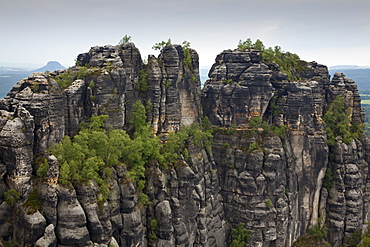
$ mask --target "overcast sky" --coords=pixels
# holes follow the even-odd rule
[[[53,59],[65,66],[72,66],[77,55],[87,51],[94,45],[117,44],[124,35],[132,35],[132,40],[140,50],[143,57],[158,53],[151,49],[154,43],[171,38],[172,43],[180,43],[185,40],[189,41],[192,47],[199,53],[201,66],[212,65],[217,54],[226,49],[235,49],[240,39],[244,40],[250,37],[252,40],[261,39],[267,47],[280,45],[283,50],[296,53],[305,61],[315,61],[329,66],[338,65],[355,65],[370,66],[370,0],[364,0],[185,0],[13,0],[0,0],[0,63],[30,63],[42,65]]]

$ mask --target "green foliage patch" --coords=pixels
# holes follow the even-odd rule
[[[190,42],[186,41],[183,41],[182,44],[182,49],[184,53],[184,64],[191,72],[193,69],[192,60],[190,46]]]
[[[49,167],[48,160],[45,158],[41,158],[41,160],[39,160],[39,166],[36,173],[38,177],[45,177],[47,174]]]
[[[77,75],[74,72],[73,73],[71,69],[67,69],[65,72],[61,73],[58,75],[54,77],[54,78],[58,84],[60,89],[63,90],[67,88],[68,86],[72,84],[72,83],[75,79]]]
[[[273,207],[273,203],[272,203],[271,199],[267,199],[265,202],[266,206],[270,208]]]
[[[172,45],[171,39],[166,40],[168,41],[163,41],[156,43],[152,46],[152,49],[157,50],[161,50],[166,47]]]
[[[304,247],[319,246],[330,247],[331,245],[325,240],[327,235],[328,230],[325,226],[323,227],[318,226],[320,225],[316,225],[314,226],[308,230],[308,233],[298,238],[296,242],[294,242],[293,246],[296,247]]]
[[[118,45],[120,45],[122,49],[122,46],[126,44],[132,41],[132,37],[128,35],[126,35],[119,41]]]
[[[5,200],[8,204],[13,205],[17,202],[19,201],[20,197],[20,196],[19,192],[14,189],[11,189],[9,190],[5,192],[4,191],[4,196]]]
[[[333,177],[333,173],[330,167],[329,166],[326,170],[325,177],[324,175],[323,187],[327,189],[328,190],[330,190],[332,186]]]
[[[236,227],[238,228],[233,228],[231,231],[232,243],[231,241],[230,247],[245,247],[246,245],[250,240],[250,234],[251,232],[247,230],[245,230],[244,225],[243,223],[238,223],[240,224]]]
[[[367,225],[367,229],[365,233],[361,236],[361,242],[356,246],[359,247],[366,247],[370,246],[370,231],[369,229],[370,223],[366,223]]]
[[[299,74],[307,70],[307,62],[300,59],[298,55],[290,52],[286,52],[282,50],[280,46],[265,48],[265,47],[262,41],[258,39],[253,43],[251,39],[249,38],[244,41],[240,40],[238,46],[238,50],[243,51],[249,51],[253,49],[258,50],[262,52],[262,58],[263,62],[268,63],[274,63],[278,65],[280,69],[283,73],[287,74],[289,80],[300,80]]]
[[[351,122],[349,115],[349,109],[345,109],[344,98],[341,96],[337,96],[331,104],[326,112],[323,117],[323,121],[325,122],[326,126],[327,138],[327,142],[329,146],[334,146],[336,137],[341,136],[344,143],[349,144],[352,139],[356,139],[360,137],[364,130],[363,126],[357,123]]]
[[[63,90],[70,86],[75,79],[85,80],[92,76],[98,76],[102,74],[103,70],[100,68],[94,67],[80,66],[76,68],[69,68],[63,72],[53,77],[56,81],[58,84],[60,89]],[[91,80],[89,84],[89,85],[93,86],[89,88],[94,88],[94,84],[92,80]],[[109,71],[109,66],[107,66],[107,70]]]
[[[95,181],[98,185],[104,198],[108,197],[109,187],[107,181],[111,173],[111,168],[120,165],[126,166],[128,170],[126,177],[136,182],[138,191],[142,191],[145,185],[145,166],[157,163],[166,168],[168,163],[175,162],[180,154],[186,155],[187,152],[186,145],[190,138],[195,145],[206,146],[211,146],[212,136],[208,131],[201,132],[199,124],[192,124],[191,126],[185,127],[179,132],[170,134],[167,141],[163,143],[160,138],[152,133],[151,127],[146,118],[146,110],[144,105],[140,101],[136,101],[133,106],[130,115],[130,123],[134,131],[131,135],[122,130],[105,130],[104,123],[107,118],[107,115],[93,116],[90,122],[81,125],[81,129],[78,134],[73,137],[65,136],[60,143],[49,149],[58,159],[60,167],[59,172],[59,182],[63,184],[87,182],[91,180]],[[148,198],[145,194],[141,193],[139,197],[139,202],[143,205],[148,205]],[[41,164],[37,175],[42,176],[46,175],[46,165]]]
[[[37,191],[38,190],[34,189],[29,196],[26,201],[23,205],[26,209],[27,214],[32,214],[36,212],[41,208],[41,204],[38,197]]]
[[[139,79],[137,83],[135,85],[135,90],[136,90],[142,93],[147,93],[149,88],[148,79],[148,74],[146,70],[146,66],[144,66],[144,68],[139,71]]]

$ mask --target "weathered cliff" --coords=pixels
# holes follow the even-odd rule
[[[369,221],[368,168],[370,142],[362,135],[348,143],[337,137],[334,145],[328,145],[328,136],[323,117],[338,95],[342,97],[351,123],[363,124],[363,113],[356,84],[342,74],[335,74],[331,81],[326,67],[315,63],[302,63],[303,68],[296,72],[296,80],[291,80],[272,62],[263,62],[261,52],[254,50],[249,51],[227,50],[218,55],[209,73],[209,79],[201,91],[199,76],[198,55],[194,50],[176,45],[167,45],[158,57],[149,56],[147,64],[143,63],[138,49],[131,42],[120,46],[92,47],[89,52],[78,55],[76,66],[48,74],[34,73],[17,84],[0,103],[0,238],[5,242],[11,242],[21,246],[84,246],[96,244],[102,246],[226,246],[231,240],[230,230],[242,223],[252,234],[249,246],[291,246],[313,226],[326,224],[329,230],[328,241],[334,246],[339,246],[355,232],[363,229],[363,224]],[[145,188],[139,189],[138,181],[126,176],[131,164],[120,164],[110,168],[111,176],[105,178],[110,190],[105,199],[97,182],[93,180],[64,184],[59,181],[61,163],[47,149],[61,141],[64,135],[72,136],[78,133],[81,123],[96,115],[109,115],[105,125],[106,129],[123,129],[131,133],[134,127],[130,123],[133,104],[139,100],[145,105],[147,118],[154,134],[160,135],[164,144],[170,134],[194,123],[201,123],[201,116],[208,116],[213,133],[212,147],[200,144],[194,135],[185,141],[186,152],[181,150],[178,160],[165,167],[154,161],[145,165]],[[44,176],[39,176],[38,169],[45,161],[48,167]],[[147,204],[140,201],[141,191],[149,198]],[[328,167],[333,176],[328,180]]]

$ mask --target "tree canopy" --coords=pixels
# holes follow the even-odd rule
[[[254,43],[252,41],[249,37],[246,41],[239,40],[238,44],[237,49],[241,51],[251,51],[252,49],[259,50],[262,54],[262,58],[263,62],[268,63],[272,62],[278,65],[281,71],[287,74],[289,80],[296,80],[300,79],[298,75],[300,71],[301,71],[306,69],[306,62],[300,59],[298,55],[290,52],[283,51],[281,47],[279,46],[272,47],[266,48],[261,40],[257,39]]]
[[[190,138],[195,145],[201,145],[209,146],[212,139],[210,132],[200,130],[199,124],[195,123],[190,126],[184,126],[182,130],[178,132],[169,134],[166,142],[162,142],[160,138],[152,133],[151,127],[146,118],[146,111],[144,106],[140,101],[136,101],[133,105],[130,117],[130,123],[133,128],[133,132],[131,136],[123,130],[108,130],[104,128],[104,123],[107,119],[107,115],[93,116],[89,122],[81,125],[81,129],[78,134],[73,137],[65,136],[60,143],[49,149],[58,159],[60,167],[59,173],[59,183],[64,184],[86,182],[90,180],[94,181],[99,185],[102,195],[106,198],[109,191],[109,187],[107,182],[111,173],[111,168],[120,165],[126,166],[128,171],[126,177],[135,181],[143,187],[145,183],[145,167],[152,164],[158,164],[165,168],[168,163],[175,163],[182,153],[185,157],[187,152],[186,146]],[[37,174],[40,176],[45,176],[47,167],[41,164]]]

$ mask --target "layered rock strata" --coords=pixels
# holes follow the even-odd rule
[[[221,127],[220,131],[214,137],[213,151],[218,170],[227,221],[235,228],[241,221],[251,233],[251,246],[291,246],[298,237],[303,235],[313,226],[326,224],[329,228],[329,242],[335,246],[341,246],[354,232],[362,229],[363,215],[367,211],[365,182],[368,176],[368,160],[365,156],[368,140],[353,141],[349,146],[338,139],[337,145],[329,150],[335,157],[331,166],[334,171],[333,187],[328,191],[322,186],[328,164],[329,152],[325,128],[322,118],[327,108],[338,95],[345,98],[345,108],[351,110],[349,115],[353,122],[363,124],[363,113],[357,88],[353,81],[338,72],[330,82],[327,68],[314,62],[305,64],[305,73],[300,73],[301,81],[287,81],[287,75],[277,70],[275,64],[264,64],[261,57],[257,51],[245,52],[227,50],[217,56],[202,93],[202,104],[204,112],[213,125]],[[266,122],[276,126],[286,126],[287,132],[280,137],[265,133],[261,130],[251,130],[247,123],[257,116],[261,116]]]
[[[231,240],[230,230],[242,223],[251,233],[250,246],[290,246],[313,226],[326,224],[329,230],[328,241],[334,246],[340,246],[357,231],[365,229],[363,224],[369,221],[368,167],[370,142],[365,136],[346,144],[338,137],[334,146],[328,147],[323,115],[337,96],[343,96],[351,121],[363,124],[363,113],[356,84],[341,73],[335,74],[331,82],[326,67],[315,63],[304,63],[305,69],[298,73],[300,80],[289,81],[287,75],[281,72],[276,64],[263,62],[261,52],[254,50],[249,51],[227,50],[218,55],[202,91],[200,87],[198,56],[194,50],[176,45],[166,46],[158,57],[149,56],[147,65],[143,63],[139,50],[131,43],[120,46],[92,47],[88,53],[79,54],[76,67],[47,74],[35,73],[17,83],[0,104],[0,239],[23,246],[226,246]],[[181,129],[183,125],[199,122],[202,115],[207,116],[213,128],[213,148],[204,148],[188,140],[188,158],[180,157],[177,164],[164,169],[155,164],[146,167],[146,184],[144,190],[149,202],[146,207],[140,202],[136,183],[125,176],[127,169],[124,165],[116,165],[108,182],[111,191],[106,199],[102,199],[98,185],[93,181],[66,186],[58,182],[59,166],[57,158],[47,152],[48,148],[61,140],[63,136],[76,134],[82,122],[94,115],[109,115],[106,127],[131,131],[130,114],[133,105],[138,99],[146,105],[148,118],[155,134],[167,134]],[[49,166],[45,179],[35,179],[38,161],[42,157]],[[328,166],[334,175],[329,189],[322,186]],[[38,210],[29,205],[35,191],[37,195]],[[56,82],[68,77],[70,81],[66,88]],[[250,127],[255,118],[261,118],[265,123]],[[8,191],[16,192],[20,197],[12,201]],[[266,123],[270,130],[262,130]]]

